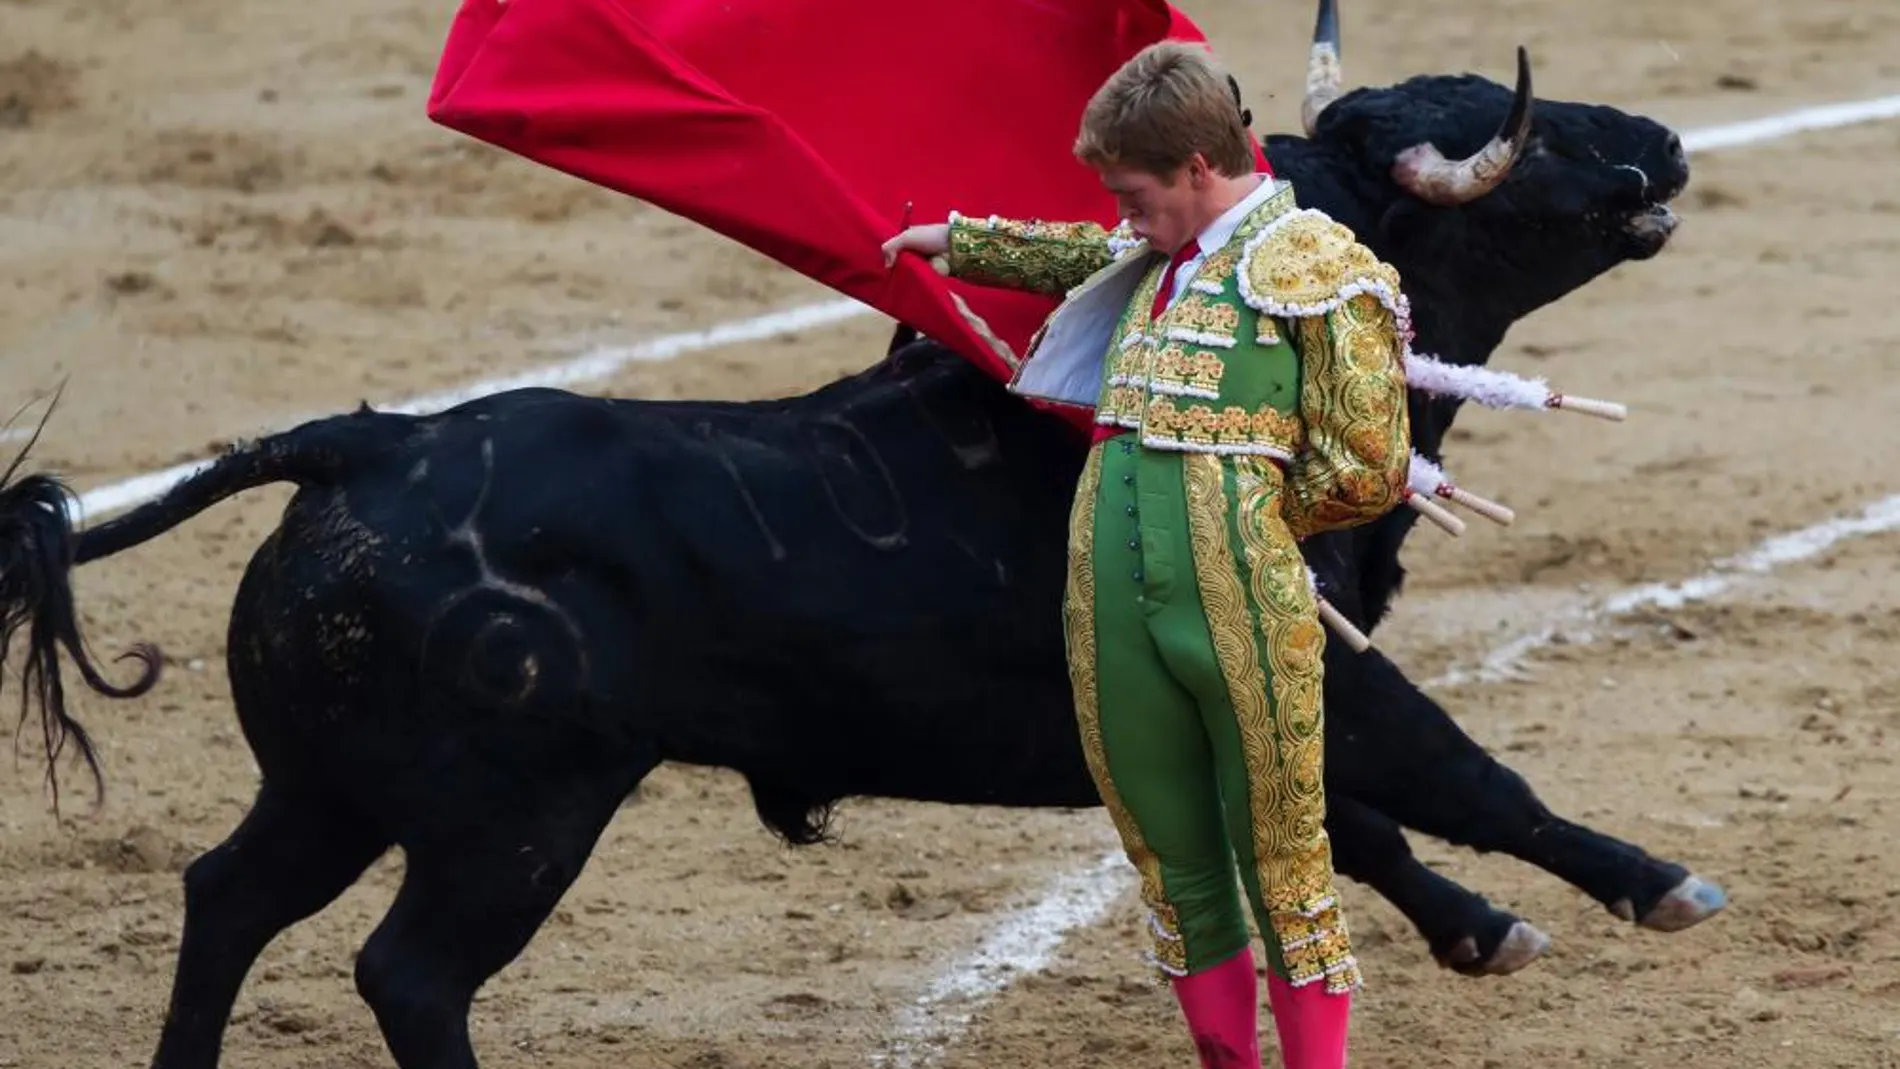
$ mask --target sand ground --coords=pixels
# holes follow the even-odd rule
[[[69,381],[38,459],[88,488],[203,454],[214,442],[358,402],[396,399],[620,341],[752,315],[829,295],[694,226],[474,144],[426,122],[422,104],[450,7],[403,0],[277,3],[0,0],[0,406]],[[1425,857],[1552,934],[1548,958],[1509,980],[1469,981],[1438,970],[1394,910],[1347,884],[1368,967],[1357,1066],[1900,1066],[1900,865],[1891,850],[1900,739],[1899,586],[1890,564],[1900,536],[1876,533],[1738,585],[1711,601],[1628,617],[1532,655],[1527,681],[1447,685],[1438,695],[1562,811],[1688,864],[1725,884],[1735,905],[1712,924],[1673,937],[1634,931],[1535,869],[1418,842]],[[1697,158],[1684,231],[1660,260],[1627,268],[1521,325],[1496,362],[1634,407],[1630,423],[1472,412],[1462,419],[1450,470],[1521,510],[1513,530],[1477,525],[1458,543],[1423,528],[1407,552],[1416,581],[1381,641],[1417,679],[1436,677],[1560,613],[1632,584],[1683,580],[1762,541],[1900,491],[1892,271],[1900,268],[1900,122],[1808,134]],[[612,828],[558,915],[476,1006],[477,1043],[487,1066],[812,1069],[862,1064],[893,1041],[892,1016],[1062,866],[1086,864],[1110,845],[1104,816],[854,804],[841,845],[788,854],[758,828],[733,776],[665,768]],[[155,639],[180,663],[155,694],[135,704],[78,703],[103,743],[111,787],[107,808],[51,817],[29,745],[0,795],[0,1068],[143,1065],[156,1041],[177,944],[181,866],[236,824],[255,784],[222,673],[222,625],[238,572],[284,499],[272,489],[220,506],[170,537],[84,571],[79,593],[96,648]],[[1375,83],[1430,69],[1508,74],[1512,45],[1532,47],[1541,94],[1635,108],[1683,128],[1900,90],[1900,10],[1849,0],[1777,5],[1466,0],[1456,5],[1348,6],[1347,77]],[[941,1064],[1154,1067],[1192,1064],[1166,992],[1138,985],[1135,902],[1125,894],[1105,921],[1068,937],[1048,967],[980,1007]],[[354,953],[392,896],[401,859],[391,856],[336,905],[269,948],[241,997],[226,1062],[275,1069],[391,1065],[349,977]],[[887,328],[869,318],[832,330],[630,368],[598,389],[652,397],[757,397],[807,389],[875,358]],[[1295,126],[1307,7],[1284,0],[1211,0],[1188,6],[1243,74],[1260,125]]]

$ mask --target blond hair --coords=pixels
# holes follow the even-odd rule
[[[1091,166],[1127,166],[1162,176],[1170,176],[1199,152],[1214,170],[1231,178],[1252,172],[1256,160],[1228,74],[1204,45],[1164,40],[1141,50],[1112,75],[1087,103],[1073,154]]]

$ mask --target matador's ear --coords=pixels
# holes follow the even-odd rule
[[[1244,106],[1241,89],[1236,77],[1230,73],[1227,77],[1236,106],[1239,110],[1241,121],[1244,127],[1251,128],[1252,118],[1251,111]]]

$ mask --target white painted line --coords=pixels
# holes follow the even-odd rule
[[[1782,565],[1814,558],[1844,540],[1900,529],[1900,494],[1871,503],[1856,515],[1841,517],[1771,538],[1742,554],[1716,562],[1708,571],[1680,583],[1651,584],[1629,589],[1492,650],[1476,667],[1457,667],[1422,685],[1432,687],[1470,683],[1488,683],[1523,678],[1521,663],[1526,654],[1551,644],[1560,634],[1581,642],[1591,639],[1587,627],[1647,608],[1670,609],[1715,597],[1753,577],[1764,575]]]
[[[1632,588],[1594,608],[1598,619],[1674,598],[1691,599],[1719,593],[1743,575],[1771,571],[1775,566],[1808,557],[1843,539],[1900,527],[1899,496],[1873,505],[1859,517],[1831,522],[1775,538],[1703,575],[1677,585]],[[1900,96],[1818,107],[1750,121],[1689,131],[1682,135],[1686,151],[1709,151],[1771,141],[1801,132],[1900,117]],[[1003,987],[986,988],[970,956],[949,962],[929,990],[957,990],[968,986],[984,992],[963,1006],[961,1016],[946,1016],[932,1025],[920,1024],[916,1009],[908,1009],[899,1016],[899,1031],[893,1049],[904,1051],[903,1069],[921,1069],[937,1059],[963,1031],[976,1004]],[[1045,914],[1047,896],[1005,916],[984,946],[990,955],[1029,955],[1027,939],[1018,948],[1002,942],[1006,934],[1022,932],[1018,917]],[[1519,658],[1549,642],[1556,635],[1554,628],[1521,638],[1486,657],[1484,663]],[[1066,938],[1067,930],[1035,931],[1036,944]],[[1059,893],[1081,874],[1071,871],[1058,876],[1050,895]],[[909,1035],[903,1031],[906,1023],[925,1032]]]
[[[876,309],[854,300],[842,299],[801,306],[699,330],[669,335],[632,345],[597,348],[578,357],[541,368],[419,398],[379,410],[407,414],[424,414],[439,411],[497,392],[533,387],[567,387],[607,378],[630,364],[664,362],[693,353],[829,325],[857,317],[879,314]]]
[[[1900,95],[1813,107],[1779,115],[1700,129],[1686,133],[1682,139],[1686,152],[1708,151],[1770,141],[1802,132],[1827,129],[1900,117]]]
[[[888,1049],[873,1057],[894,1069],[912,1069],[941,1050],[969,1024],[969,1014],[943,1008],[955,1001],[982,1000],[1007,988],[1017,977],[1042,970],[1057,951],[1068,932],[1092,925],[1104,918],[1119,896],[1133,884],[1119,846],[1086,868],[1060,873],[1034,905],[1007,914],[978,948],[957,958],[922,995],[898,1013],[892,1027],[896,1037]]]
[[[455,390],[426,395],[391,406],[378,406],[379,410],[407,414],[427,414],[500,391],[530,387],[564,387],[605,378],[634,363],[668,361],[689,353],[762,339],[877,313],[875,309],[854,300],[835,300],[791,308],[704,329],[662,336],[632,345],[597,348],[571,359],[513,375],[477,382]],[[154,500],[215,461],[213,457],[178,465],[94,489],[81,496],[79,507],[83,517],[96,517]]]

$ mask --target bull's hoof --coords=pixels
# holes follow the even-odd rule
[[[1727,904],[1726,894],[1720,887],[1691,874],[1667,894],[1646,914],[1637,921],[1642,927],[1661,932],[1678,932],[1693,926],[1723,910]]]
[[[1541,957],[1550,945],[1549,937],[1533,925],[1520,921],[1514,925],[1500,947],[1484,964],[1484,972],[1489,975],[1506,975],[1516,972]]]
[[[1480,960],[1476,940],[1470,936],[1460,940],[1441,963],[1465,976],[1496,976],[1509,975],[1532,963],[1548,949],[1550,941],[1547,935],[1528,922],[1516,921],[1490,956]]]

